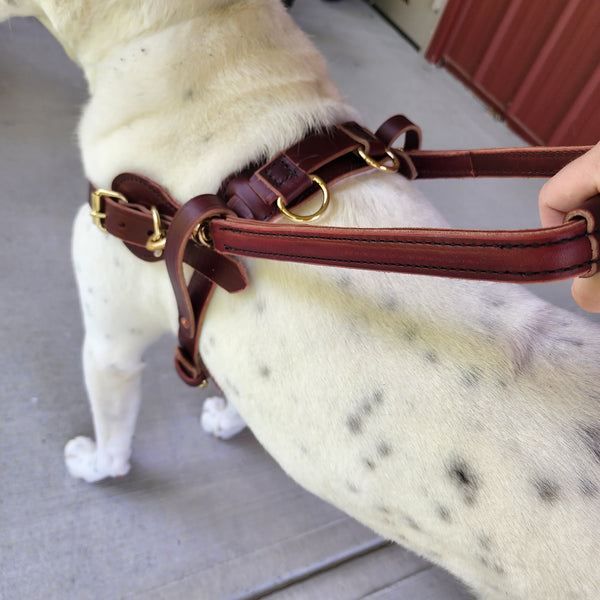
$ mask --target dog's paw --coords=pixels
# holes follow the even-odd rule
[[[80,436],[71,440],[66,444],[64,453],[66,466],[70,474],[74,477],[79,478],[91,483],[99,481],[107,477],[118,477],[126,475],[130,469],[130,465],[128,459],[104,456],[100,456],[97,450],[96,443],[89,438]]]
[[[221,439],[226,440],[231,438],[243,430],[247,426],[234,407],[221,397],[210,397],[205,400],[203,407],[201,421],[202,426],[205,431]]]

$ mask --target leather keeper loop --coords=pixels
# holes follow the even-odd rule
[[[388,148],[396,148],[395,144],[400,137],[404,135],[405,137],[402,149],[405,152],[413,151],[421,148],[422,129],[402,115],[396,115],[383,123],[377,130],[375,135],[385,143]]]
[[[280,197],[291,202],[305,191],[311,187],[312,181],[308,173],[303,170],[288,157],[284,154],[280,154],[270,162],[255,173],[250,180],[252,186],[257,192],[256,183],[260,182],[268,188],[267,194],[260,194],[265,202],[271,205],[275,203],[278,197]]]

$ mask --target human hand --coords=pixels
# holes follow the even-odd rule
[[[586,200],[600,192],[600,142],[589,151],[566,166],[543,185],[539,195],[539,208],[542,225],[546,227],[561,225],[565,216],[569,211],[578,207]],[[600,312],[600,272],[592,277],[579,277],[574,279],[571,290],[573,297],[580,307],[589,312]]]

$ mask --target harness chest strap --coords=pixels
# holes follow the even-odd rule
[[[274,158],[267,164],[227,180],[218,195],[198,196],[179,207],[157,183],[138,175],[122,174],[114,180],[111,191],[95,190],[93,194],[93,219],[102,229],[122,239],[136,255],[146,260],[160,260],[164,253],[180,312],[180,345],[176,359],[178,370],[186,382],[197,386],[207,375],[197,349],[201,320],[215,284],[233,292],[243,290],[247,284],[241,265],[231,257],[238,255],[356,268],[469,278],[525,282],[544,281],[594,273],[598,257],[599,198],[591,199],[581,210],[570,213],[564,226],[548,229],[516,231],[478,231],[419,229],[357,229],[283,225],[262,222],[281,212],[296,219],[291,209],[321,188],[324,208],[329,186],[340,179],[375,168],[387,172],[399,172],[410,178],[502,176],[550,177],[571,160],[586,151],[588,147],[501,149],[433,152],[420,150],[421,130],[404,117],[398,115],[388,120],[374,134],[354,123],[347,123],[322,134],[313,134]],[[182,262],[190,264],[195,270],[187,286],[183,273]],[[403,148],[394,147],[401,136],[405,136]]]

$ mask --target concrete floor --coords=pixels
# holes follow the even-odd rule
[[[75,287],[69,261],[70,221],[87,193],[73,134],[80,106],[86,95],[84,80],[53,39],[35,21],[17,20],[0,26],[0,164],[1,192],[0,269],[3,284],[0,296],[0,599],[5,600],[109,600],[120,599],[169,600],[274,599],[465,600],[471,597],[455,579],[398,546],[388,545],[356,522],[299,488],[281,471],[248,431],[226,444],[206,436],[199,427],[202,394],[181,384],[171,368],[173,339],[161,341],[148,356],[143,405],[136,437],[132,474],[121,480],[89,485],[69,478],[62,461],[63,444],[76,434],[91,434],[91,423],[80,373],[79,350],[82,333]],[[299,0],[292,10],[297,22],[312,36],[329,61],[333,78],[373,128],[393,113],[404,112],[423,127],[426,147],[437,148],[523,145],[519,140],[446,72],[426,63],[378,14],[360,0],[326,3],[316,0]],[[453,223],[465,227],[537,227],[536,197],[541,181],[486,181],[427,182],[419,184]],[[540,295],[573,309],[567,284],[537,286]]]

